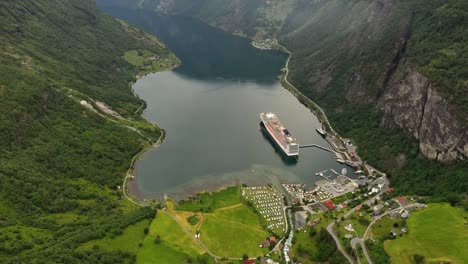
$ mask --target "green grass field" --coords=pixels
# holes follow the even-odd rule
[[[427,262],[448,261],[455,264],[460,263],[468,263],[468,241],[467,220],[466,222],[467,213],[460,208],[454,208],[447,204],[430,204],[427,208],[419,212],[414,212],[407,222],[409,234],[403,237],[385,242],[385,249],[391,257],[392,263],[411,263],[414,254],[418,254],[424,256]]]
[[[238,206],[232,206],[216,210],[212,213],[205,213],[205,220],[201,227],[201,240],[214,254],[225,257],[241,257],[245,252],[251,257],[255,257],[263,255],[267,253],[268,249],[258,247],[259,243],[269,236],[269,233],[263,230],[261,226],[257,215],[246,206],[240,203]]]
[[[136,50],[131,50],[124,53],[123,57],[126,61],[135,66],[143,66],[144,64],[148,59],[149,58],[154,55],[154,54],[148,51],[144,50],[140,52]]]
[[[182,251],[176,249],[171,245],[163,241],[160,245],[155,245],[154,241],[149,237],[145,238],[145,239],[142,247],[138,254],[137,263],[145,264],[158,263],[185,263],[187,259],[194,257],[190,255],[195,255],[195,251],[193,254],[187,254]]]
[[[163,264],[168,263],[183,263],[188,259],[195,259],[205,252],[196,242],[193,238],[186,234],[170,216],[162,212],[158,212],[150,227],[149,233],[144,240],[142,248],[138,251],[137,260],[138,263],[159,263]],[[155,243],[156,236],[160,236],[161,243]]]
[[[371,228],[370,232],[368,232],[368,237],[372,236],[376,238],[377,238],[381,237],[385,235],[389,235],[392,229],[396,229],[394,230],[399,234],[401,228],[403,224],[403,220],[401,218],[391,219],[388,215],[384,217],[379,220],[381,221],[375,223]],[[398,227],[394,227],[394,223],[398,223]]]
[[[335,228],[344,236],[345,234],[349,234],[354,236],[354,237],[358,236],[361,237],[363,236],[366,229],[366,226],[365,226],[361,224],[356,220],[347,219],[344,221],[339,223],[339,228],[338,225],[335,225]],[[349,226],[347,225],[352,224],[353,229],[354,227],[355,232],[352,232],[345,229],[345,226]]]
[[[129,63],[138,68],[139,74],[144,74],[172,69],[172,68],[180,63],[179,59],[172,54],[166,54],[161,58],[158,59],[158,61],[152,60],[151,59],[155,54],[149,51],[145,50],[131,50],[124,53],[123,58]]]
[[[303,229],[303,230],[297,231],[295,233],[295,240],[296,242],[293,246],[292,251],[292,255],[298,258],[298,259],[301,263],[308,264],[314,263],[314,262],[309,254],[311,254],[318,251],[315,239],[311,238],[308,229]],[[303,231],[308,230],[305,232]]]
[[[231,187],[226,189],[225,189],[218,192],[210,193],[205,192],[197,195],[197,199],[194,201],[185,201],[181,202],[176,206],[175,210],[196,212],[198,211],[211,212],[217,209],[238,204],[242,202],[238,187]]]
[[[84,249],[90,249],[94,247],[94,246],[98,246],[103,249],[112,251],[113,250],[120,250],[130,252],[136,255],[139,249],[139,243],[142,243],[145,237],[144,229],[149,226],[150,222],[149,220],[144,220],[137,223],[126,228],[123,232],[123,234],[114,238],[107,237],[102,239],[90,241],[84,244],[79,248]]]
[[[293,246],[291,251],[293,256],[297,257],[300,262],[305,264],[316,263],[312,259],[310,254],[317,253],[318,250],[317,245],[317,241],[318,233],[321,228],[325,228],[331,221],[331,219],[327,219],[321,214],[317,215],[313,215],[312,219],[321,218],[321,223],[314,227],[317,233],[314,237],[310,237],[309,231],[310,232],[309,228],[302,229],[304,230],[295,231],[295,239],[296,243]],[[306,232],[303,231],[306,230]]]

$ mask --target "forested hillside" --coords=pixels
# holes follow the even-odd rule
[[[465,41],[468,34],[468,2],[460,0],[401,1],[397,0],[318,0],[224,1],[202,0],[145,0],[136,5],[133,1],[125,0],[112,1],[100,0],[101,5],[118,5],[128,8],[143,8],[160,12],[194,17],[227,31],[252,37],[274,36],[293,53],[290,65],[290,79],[305,95],[319,103],[326,111],[334,127],[344,136],[352,138],[359,147],[359,153],[371,164],[385,171],[392,178],[391,182],[400,192],[434,196],[442,199],[452,192],[467,193],[468,149],[468,118],[467,114],[468,82],[467,62],[468,46]]]
[[[143,103],[133,95],[129,83],[133,81],[137,70],[121,57],[129,50],[142,50],[169,57],[170,53],[156,38],[98,11],[93,0],[26,0],[24,1],[0,1],[0,230],[0,263],[134,263],[135,255],[129,251],[106,251],[96,247],[91,250],[77,249],[80,244],[94,239],[119,235],[128,226],[154,216],[155,210],[148,208],[140,209],[121,199],[121,192],[116,189],[121,184],[132,157],[148,144],[146,139],[117,122],[108,121],[113,117],[80,106],[80,99],[91,103],[99,101],[106,103],[120,115],[141,126],[148,127],[145,133],[151,138],[157,138],[161,132],[134,113]]]

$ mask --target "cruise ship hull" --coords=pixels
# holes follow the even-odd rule
[[[285,129],[276,117],[271,118],[265,113],[261,113],[260,116],[261,121],[269,135],[277,145],[284,153],[287,157],[297,157],[299,154],[299,146],[293,137],[290,141],[283,133],[282,135],[281,129]],[[273,113],[268,113],[271,114]]]

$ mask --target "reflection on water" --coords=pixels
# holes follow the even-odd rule
[[[279,148],[259,126],[259,112],[275,112],[300,143],[330,146],[315,130],[320,124],[316,117],[291,94],[282,87],[277,77],[285,63],[286,55],[278,52],[256,50],[251,46],[249,40],[233,36],[199,22],[185,18],[166,16],[162,17],[149,13],[113,9],[108,11],[157,34],[176,54],[182,61],[182,66],[175,71],[151,74],[140,80],[133,87],[136,93],[148,103],[143,116],[165,129],[167,137],[158,149],[145,153],[136,165],[136,179],[132,181],[131,192],[145,198],[159,198],[166,194],[177,199],[184,199],[202,190],[213,190],[238,183],[254,185],[289,183],[305,183],[311,186],[319,179],[314,173],[332,168],[339,171],[346,166],[337,163],[330,153],[316,148],[302,149],[298,159],[287,158]]]

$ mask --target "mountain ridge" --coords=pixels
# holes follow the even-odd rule
[[[310,1],[304,0],[272,1],[252,0],[247,4],[245,0],[227,1],[199,0],[144,0],[139,8],[130,0],[99,0],[101,6],[112,5],[130,9],[141,8],[167,14],[192,17],[234,34],[256,38],[275,37],[292,52],[289,79],[303,94],[317,102],[325,111],[334,128],[343,136],[351,138],[357,145],[360,156],[369,163],[385,172],[399,192],[444,197],[450,192],[467,193],[465,172],[468,168],[467,101],[467,79],[466,66],[467,47],[464,43],[467,26],[466,2],[457,0],[443,1],[355,0],[351,1],[335,0],[328,1],[318,0]]]
[[[361,1],[324,1],[320,0],[310,1],[297,0],[279,1],[224,1],[200,0],[196,1],[176,0],[146,0],[141,2],[139,8],[149,9],[161,12],[195,17],[212,25],[233,33],[255,37],[273,36],[277,38],[293,52],[291,63],[291,78],[306,95],[319,101],[329,111],[340,106],[338,102],[322,101],[328,91],[345,94],[341,99],[353,104],[371,103],[375,111],[386,117],[380,120],[382,127],[398,127],[404,130],[406,134],[419,142],[419,151],[428,158],[445,162],[468,159],[468,134],[459,132],[459,127],[465,128],[468,120],[465,97],[468,91],[467,77],[461,68],[464,60],[440,57],[442,49],[438,50],[439,46],[447,43],[448,53],[454,52],[465,58],[468,49],[463,44],[463,26],[466,22],[468,15],[462,11],[467,6],[460,1],[453,0],[445,3],[436,0],[427,2],[417,0],[411,1],[387,0]],[[406,105],[405,112],[412,112],[421,110],[410,106],[412,102],[390,101],[390,96],[384,96],[391,79],[393,87],[402,80],[396,80],[394,73],[402,67],[412,67],[406,71],[417,71],[432,83],[433,91],[439,95],[442,101],[439,105],[448,118],[420,119],[416,121],[427,123],[442,122],[440,126],[432,125],[430,130],[422,129],[415,134],[411,124],[406,124],[406,118],[400,116],[395,112],[390,116],[389,108],[401,102]],[[426,58],[420,54],[425,44],[417,43],[424,38],[434,43],[430,53],[434,60],[445,61],[446,68],[438,68],[429,62],[419,63]],[[430,37],[428,28],[434,28],[447,38],[452,39],[439,44],[441,37]],[[127,0],[112,1],[128,9],[134,7]],[[448,32],[440,32],[435,23],[437,19],[444,22],[441,27],[445,29],[452,27]],[[330,82],[345,77],[352,79],[348,83],[334,84]],[[444,142],[444,137],[439,135],[450,136],[449,143]],[[100,0],[101,4],[105,5],[111,2],[106,0]],[[461,96],[456,97],[452,96],[453,91]],[[417,119],[419,114],[414,115],[411,119]],[[448,12],[456,12],[455,15],[450,16]],[[410,86],[419,86],[417,82]],[[456,121],[454,127],[449,124]],[[421,134],[425,137],[414,137]],[[417,36],[412,38],[414,31]],[[399,63],[403,60],[409,63]]]
[[[98,10],[93,0],[26,0],[26,1],[0,1],[0,97],[0,180],[2,184],[0,191],[0,255],[3,263],[128,263],[135,261],[136,253],[119,251],[110,251],[98,248],[77,250],[80,245],[90,240],[116,236],[135,223],[154,218],[155,209],[134,207],[122,198],[121,185],[132,158],[161,134],[160,129],[146,121],[135,112],[141,108],[142,100],[134,96],[129,83],[133,81],[139,70],[122,58],[126,51],[139,49],[166,57],[172,54],[156,40],[142,43],[141,39],[154,39],[141,30],[133,28],[134,36],[129,35],[122,23]],[[136,244],[140,241],[129,241]]]

